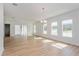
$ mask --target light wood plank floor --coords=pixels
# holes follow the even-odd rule
[[[21,38],[16,38],[10,37],[5,39],[5,49],[3,53],[3,56],[74,56],[72,55],[77,56],[79,55],[79,47],[77,46],[70,45],[63,43],[51,40],[40,37],[36,37],[35,35],[35,37]]]

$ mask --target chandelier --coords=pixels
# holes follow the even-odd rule
[[[45,15],[45,8],[42,8],[42,10],[41,21],[39,22],[43,23],[47,23]]]

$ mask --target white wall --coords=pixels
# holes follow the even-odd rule
[[[36,35],[42,36],[48,38],[60,41],[68,43],[75,45],[78,45],[79,47],[79,9],[75,10],[59,15],[54,17],[52,17],[47,19],[48,23],[47,28],[48,34],[46,35],[42,34],[42,25],[39,21],[37,22],[36,23],[37,27],[37,31]],[[61,24],[62,20],[66,20],[67,19],[72,19],[73,20],[73,24],[72,35],[74,37],[71,38],[67,37],[63,37],[62,34],[62,22]],[[54,22],[52,21],[57,21],[58,23],[58,36],[55,36],[51,35],[51,22]],[[40,28],[40,29],[39,30],[39,28]]]
[[[3,4],[0,4],[0,54],[1,56],[3,49],[4,51],[4,15],[3,10],[4,12],[3,8]]]
[[[25,20],[19,19],[20,20],[16,19],[6,18],[5,16],[5,24],[10,24],[10,34],[11,36],[15,36],[15,25],[19,25],[22,24],[27,25],[27,34],[28,36],[32,36],[33,32],[33,28],[32,30],[33,26],[33,23],[31,21],[30,23]]]

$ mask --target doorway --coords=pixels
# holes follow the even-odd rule
[[[5,24],[5,37],[10,37],[10,24]]]

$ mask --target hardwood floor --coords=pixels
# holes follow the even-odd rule
[[[37,37],[35,35],[34,37],[22,38],[16,38],[10,37],[5,39],[5,49],[3,53],[3,56],[74,56],[72,55],[77,56],[79,55],[79,47],[77,46],[70,45],[55,41],[46,39],[41,37]]]

